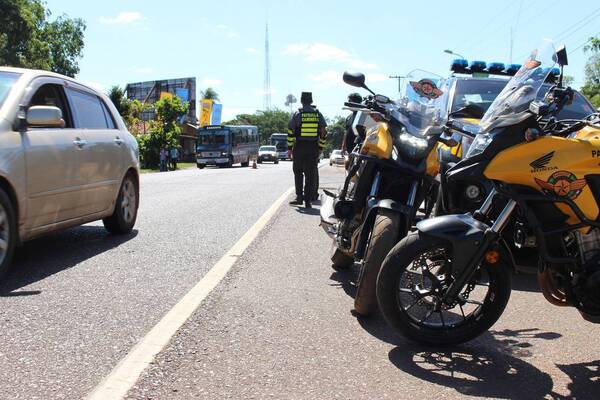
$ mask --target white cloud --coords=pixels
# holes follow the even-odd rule
[[[218,86],[223,82],[219,79],[213,78],[204,78],[202,82],[203,86],[207,87],[211,87]]]
[[[251,54],[258,54],[258,50],[257,49],[252,47],[249,47],[245,49],[245,52]]]
[[[370,82],[381,82],[386,81],[390,79],[389,76],[381,73],[367,73],[366,76],[366,80],[367,84]]]
[[[342,77],[342,73],[338,71],[332,70],[327,70],[316,74],[311,74],[308,78],[312,81],[320,84],[326,86],[335,86],[339,85],[343,82]]]
[[[100,22],[104,24],[111,25],[116,25],[120,24],[121,25],[133,24],[138,23],[145,19],[141,13],[136,11],[124,11],[113,17],[100,17]]]
[[[302,57],[307,62],[334,62],[344,64],[346,68],[357,70],[375,70],[379,69],[379,66],[375,64],[363,61],[353,54],[348,51],[344,50],[332,45],[316,42],[318,43],[306,44],[308,43],[292,44],[288,45],[282,54]]]
[[[305,60],[310,62],[319,61],[342,61],[350,59],[351,55],[347,52],[334,46],[322,43],[314,43],[312,44],[291,44],[284,50],[284,54],[289,55],[303,56]]]
[[[224,35],[229,38],[235,38],[239,37],[239,35],[236,30],[227,25],[223,24],[219,24],[215,26],[217,35]]]

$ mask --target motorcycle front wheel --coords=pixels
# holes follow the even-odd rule
[[[382,264],[386,256],[393,246],[398,242],[401,228],[402,216],[397,212],[383,209],[378,211],[364,261],[357,280],[357,289],[355,297],[354,308],[357,314],[364,316],[368,316],[377,310],[376,286],[377,278]]]
[[[510,297],[511,285],[511,271],[509,261],[501,259],[493,265],[482,263],[471,281],[463,289],[454,303],[448,305],[442,300],[446,289],[452,278],[452,248],[447,241],[413,232],[403,239],[390,251],[383,264],[377,280],[377,298],[380,309],[388,324],[400,334],[414,341],[429,345],[454,345],[471,340],[488,330],[501,316]]]

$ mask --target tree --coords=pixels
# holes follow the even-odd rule
[[[182,129],[178,126],[177,121],[180,117],[186,114],[189,106],[188,102],[182,103],[178,96],[166,96],[154,103],[156,115],[156,119],[150,123],[150,127],[148,133],[142,133],[137,136],[140,152],[140,157],[144,166],[149,167],[156,167],[159,162],[159,152],[162,147],[179,147],[179,136]],[[135,105],[133,109],[138,108]]]
[[[227,125],[253,125],[258,127],[258,130],[261,136],[261,144],[267,144],[270,136],[273,133],[286,133],[288,128],[290,117],[289,113],[285,111],[277,109],[251,114],[243,114],[237,115],[235,119],[224,123]]]
[[[585,67],[585,82],[581,90],[584,95],[589,99],[596,108],[600,107],[600,38],[590,38],[589,44],[584,47],[584,51],[587,53],[591,53]]]
[[[125,90],[120,87],[115,85],[109,89],[108,96],[111,100],[115,106],[120,115],[125,119],[129,116],[130,104],[132,103],[125,97]]]
[[[202,99],[217,101],[219,100],[219,96],[217,92],[212,88],[210,88],[210,87],[203,91],[201,91],[201,95]]]
[[[49,70],[73,77],[79,72],[78,59],[81,58],[84,45],[83,39],[86,26],[82,19],[71,19],[64,15],[59,17],[53,21],[48,21],[52,13],[44,7],[44,3],[40,0],[0,0],[0,61],[0,65],[8,65],[16,67],[33,68]]]
[[[346,118],[341,116],[336,116],[332,121],[328,121],[327,132],[326,144],[324,150],[324,155],[327,156],[330,154],[333,149],[340,149],[342,144],[343,139],[346,131]]]

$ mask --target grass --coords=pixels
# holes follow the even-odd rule
[[[180,170],[195,168],[197,167],[195,163],[190,163],[182,162],[177,164],[177,169]],[[160,172],[158,168],[142,168],[140,172],[143,173],[151,173]]]

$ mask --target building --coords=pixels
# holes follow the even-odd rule
[[[175,95],[188,102],[189,106],[188,112],[180,122],[182,130],[180,138],[181,152],[180,150],[182,160],[194,160],[197,136],[196,135],[197,123],[196,78],[195,77],[185,78],[161,80],[132,83],[127,84],[126,89],[127,97],[130,101],[136,99],[145,104],[152,104],[159,100],[162,96],[169,95]],[[155,119],[155,111],[151,109],[146,111],[142,115],[142,120],[147,121]]]

